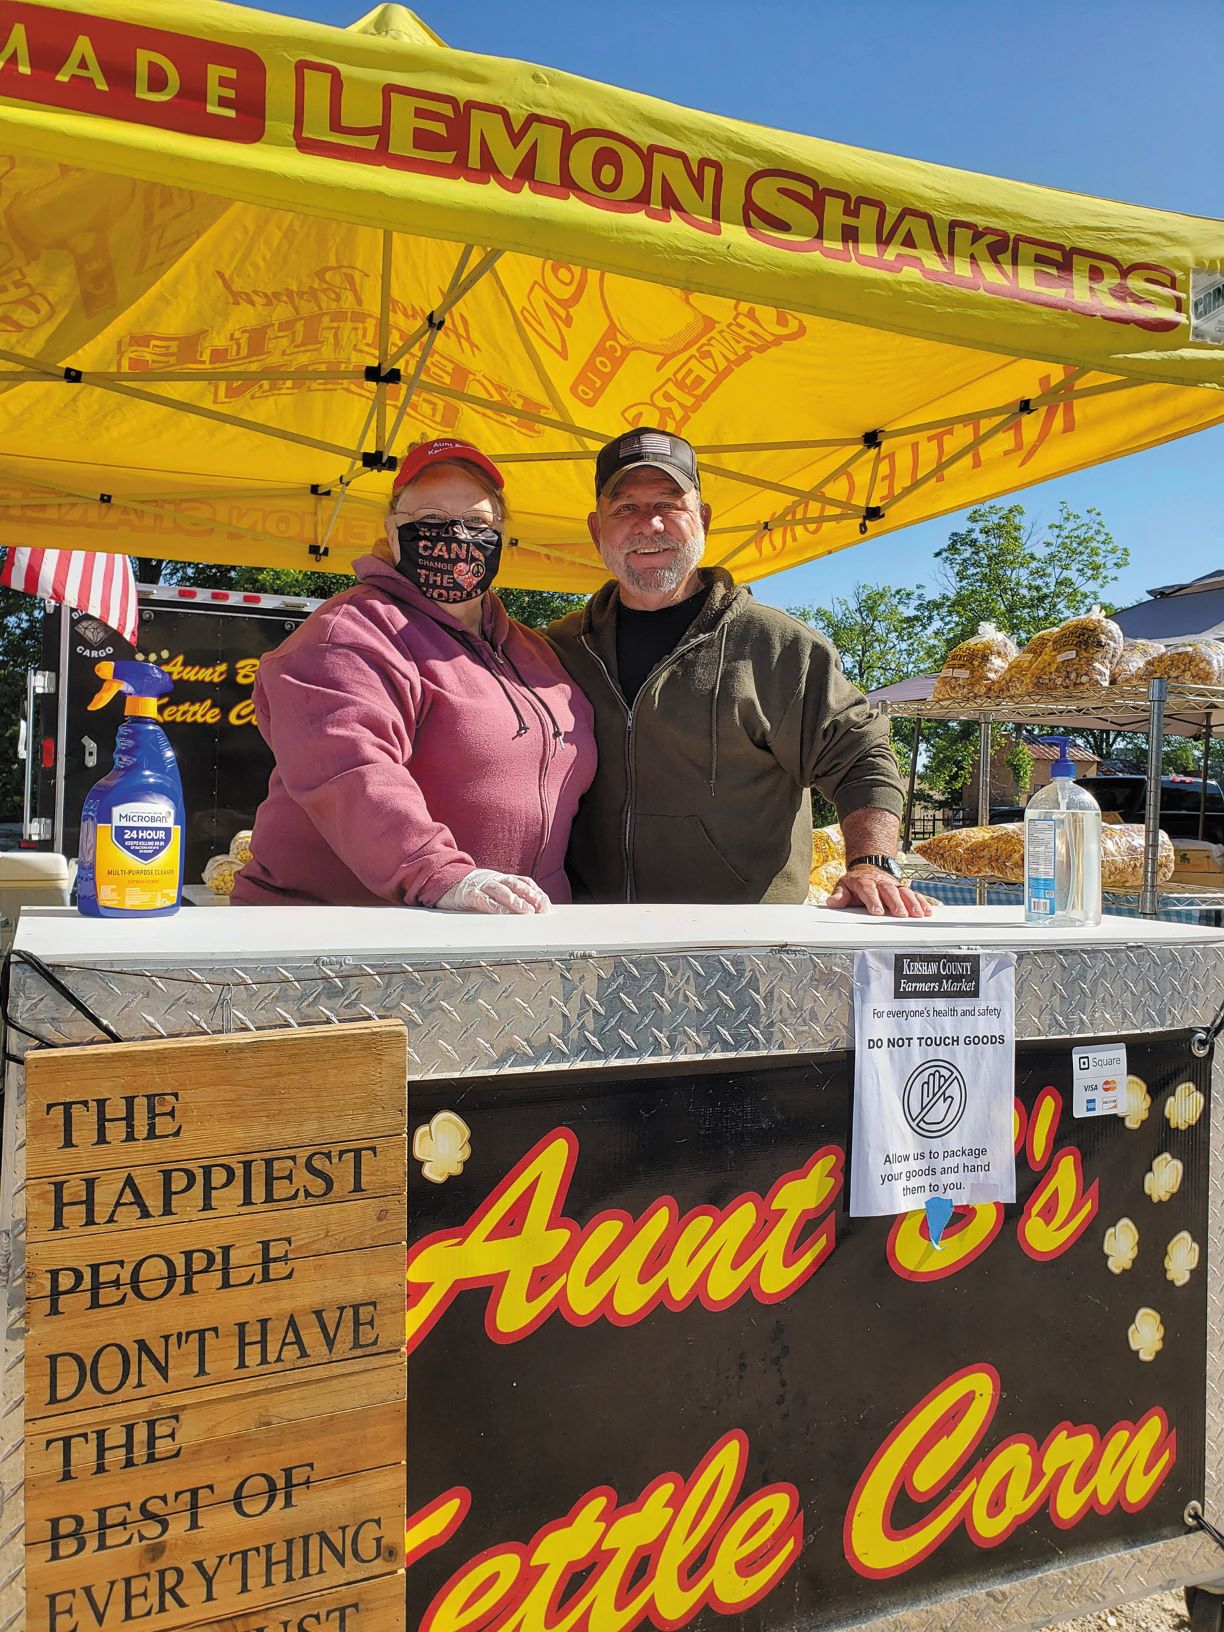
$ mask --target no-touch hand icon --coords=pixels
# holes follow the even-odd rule
[[[956,1065],[944,1060],[936,1059],[922,1062],[910,1075],[905,1085],[902,1100],[903,1113],[909,1125],[920,1137],[932,1139],[945,1137],[957,1126],[964,1114],[967,1103],[967,1090],[964,1077]]]

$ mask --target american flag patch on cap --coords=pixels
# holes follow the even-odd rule
[[[699,478],[695,453],[691,445],[682,438],[662,429],[633,429],[607,443],[596,458],[596,493],[598,497],[618,474],[641,465],[653,466],[669,474],[686,492],[699,489]]]

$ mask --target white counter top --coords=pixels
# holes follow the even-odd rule
[[[795,946],[842,951],[871,946],[976,946],[1004,948],[1166,946],[1224,941],[1221,930],[1164,922],[1109,917],[1092,930],[1048,930],[1025,926],[1019,907],[943,906],[933,919],[900,921],[871,918],[864,913],[797,906],[645,906],[559,907],[544,916],[480,916],[411,909],[371,909],[319,907],[235,908],[220,912],[184,908],[174,917],[149,921],[90,919],[70,909],[44,908],[23,911],[14,944],[49,963],[141,968],[159,965],[206,965],[327,959],[382,960],[486,959],[495,962],[521,956],[548,957],[689,949]]]

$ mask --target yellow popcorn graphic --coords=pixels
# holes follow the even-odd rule
[[[1139,1243],[1139,1232],[1131,1218],[1123,1216],[1105,1232],[1104,1245],[1109,1270],[1116,1275],[1128,1271],[1136,1259]]]
[[[1205,1096],[1191,1083],[1187,1081],[1180,1084],[1169,1096],[1165,1105],[1165,1114],[1173,1129],[1183,1130],[1193,1126],[1199,1119],[1205,1106]]]
[[[1180,1188],[1184,1174],[1183,1162],[1163,1151],[1154,1160],[1151,1168],[1144,1177],[1144,1191],[1153,1202],[1160,1203],[1169,1200]]]
[[[1168,1244],[1164,1261],[1166,1277],[1173,1285],[1181,1287],[1187,1284],[1200,1259],[1200,1249],[1188,1231],[1183,1230],[1173,1237]]]
[[[1163,1346],[1164,1328],[1160,1315],[1154,1309],[1144,1306],[1139,1309],[1128,1331],[1129,1345],[1142,1362],[1152,1361]]]
[[[446,1110],[436,1114],[427,1125],[419,1126],[414,1132],[412,1148],[413,1157],[422,1163],[422,1173],[427,1181],[438,1185],[460,1174],[471,1155],[470,1129],[460,1116],[452,1111]]]
[[[1124,1120],[1126,1128],[1137,1130],[1147,1118],[1151,1105],[1151,1099],[1143,1079],[1130,1073],[1126,1079],[1124,1098],[1125,1110]]]

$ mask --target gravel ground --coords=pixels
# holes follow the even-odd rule
[[[1185,1612],[1184,1595],[1180,1591],[1160,1595],[1117,1609],[1061,1624],[1060,1632],[1187,1632],[1189,1625]]]

